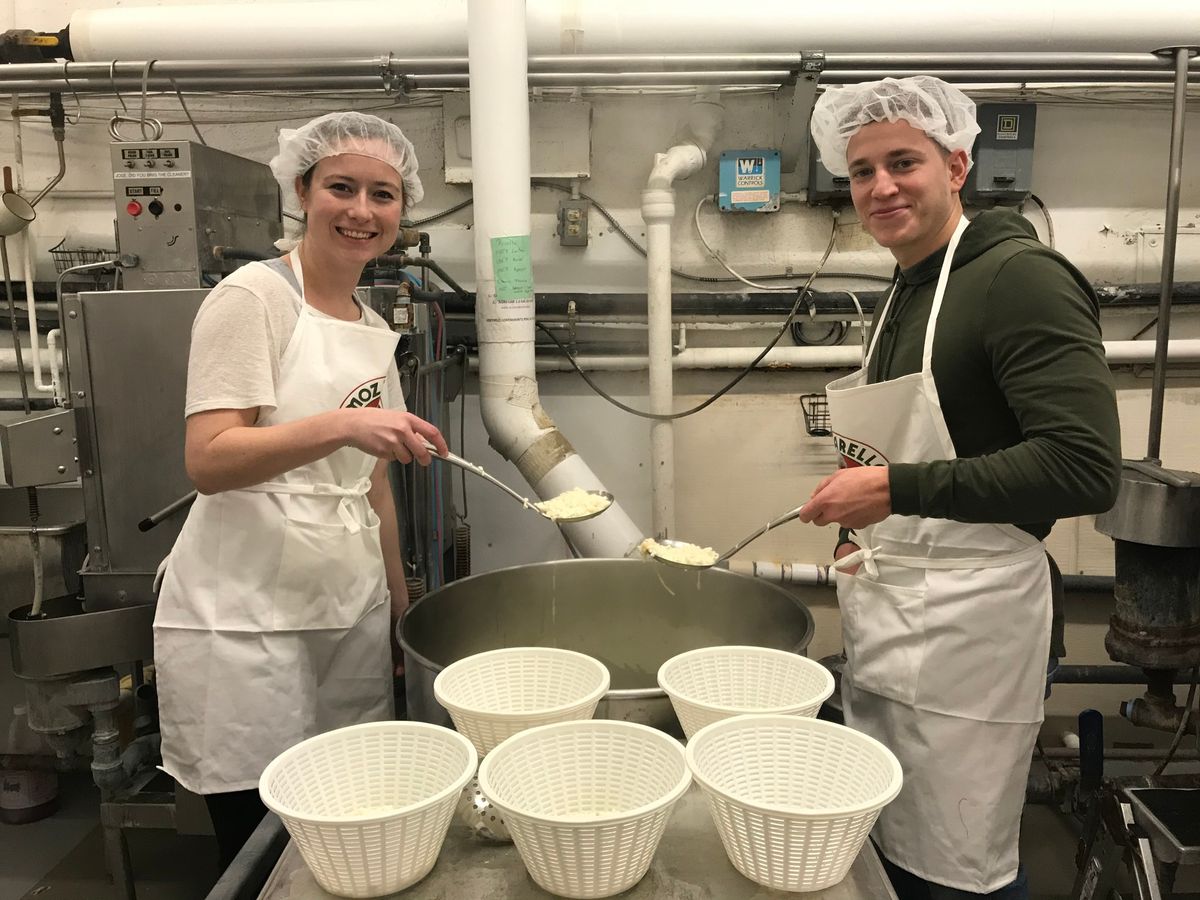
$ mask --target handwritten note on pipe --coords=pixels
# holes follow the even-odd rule
[[[530,235],[507,236],[491,238],[491,249],[497,299],[500,302],[532,299],[534,291],[531,258]]]

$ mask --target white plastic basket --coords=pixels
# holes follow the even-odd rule
[[[685,752],[690,769],[706,795],[715,824],[733,866],[744,875],[762,886],[785,891],[810,891],[826,888],[843,880],[881,811],[900,791],[903,773],[897,759],[882,743],[850,728],[821,720],[787,715],[743,715],[711,723],[692,737]]]
[[[450,714],[456,728],[471,740],[480,756],[487,754],[505,739],[527,728],[557,722],[592,718],[599,701],[608,690],[610,682],[608,670],[602,663],[581,653],[557,648],[520,647],[495,650],[472,655],[447,666],[436,678],[434,684],[435,698]]]
[[[787,651],[753,646],[716,646],[687,651],[666,661],[658,670],[657,683],[667,694],[688,738],[710,723],[735,715],[751,713],[814,716],[835,688],[832,674],[819,663]]]
[[[423,878],[434,866],[461,792],[474,774],[478,757],[470,741],[448,728],[424,723],[390,721],[361,724],[321,734],[289,748],[267,766],[260,780],[260,794],[266,806],[280,816],[320,886],[332,894],[355,898],[375,897],[401,891]]]
[[[644,725],[608,720],[592,720],[556,724],[529,729],[503,742],[484,758],[478,775],[481,788],[493,805],[505,812],[505,821],[533,881],[549,892],[567,898],[599,898],[614,895],[635,885],[648,870],[672,808],[692,781],[681,745],[672,737]]]

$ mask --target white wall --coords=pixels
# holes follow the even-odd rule
[[[1157,281],[1159,272],[1170,113],[1160,93],[1158,101],[1041,103],[1038,113],[1034,187],[1053,215],[1057,245],[1096,282]],[[802,499],[836,463],[828,442],[805,435],[797,396],[818,390],[838,372],[766,372],[753,375],[706,412],[677,423],[676,448],[679,534],[721,548]],[[655,152],[667,146],[688,100],[687,96],[589,95],[593,106],[592,177],[581,186],[608,206],[635,237],[644,240],[637,201]],[[638,523],[649,529],[648,424],[610,408],[570,373],[541,378],[542,403]],[[559,248],[552,219],[561,194],[535,190],[533,239],[536,284],[542,291],[644,291],[645,265],[595,213],[587,249]],[[824,250],[831,222],[829,210],[792,205],[774,216],[706,218],[710,232],[735,266],[747,272],[809,269]],[[554,529],[499,496],[490,485],[468,482],[476,571],[567,555]],[[211,145],[264,161],[273,153],[275,129],[337,106],[268,98],[188,98]],[[443,183],[442,110],[436,105],[396,106],[382,113],[402,126],[417,145],[427,197],[415,216],[442,210],[468,195],[469,188]],[[1162,454],[1168,467],[1200,470],[1200,367],[1173,370],[1169,379]],[[51,196],[42,203],[33,231],[39,254],[39,278],[52,272],[45,249],[63,237],[112,236],[111,200]],[[108,136],[100,118],[116,107],[112,98],[84,97],[87,123],[69,128],[68,173],[59,191],[109,190]],[[1200,117],[1194,101],[1187,122],[1188,135],[1176,279],[1200,281]],[[1085,521],[1066,521],[1057,526],[1049,544],[1067,573],[1111,573],[1111,544]],[[720,274],[694,236],[690,213],[700,195],[716,191],[715,157],[704,173],[679,186],[675,244],[677,266],[701,274]],[[772,145],[772,97],[760,94],[731,97],[717,149]],[[744,557],[826,562],[835,530],[794,525],[761,539]],[[1145,368],[1117,373],[1126,456],[1144,454],[1150,380]],[[474,280],[469,209],[429,227],[436,256],[464,286]],[[850,215],[844,216],[829,269],[890,273],[890,259],[875,247]],[[111,5],[53,0],[13,0],[0,10],[0,25],[58,30],[73,9]],[[474,393],[467,400],[466,455],[516,486],[521,484],[516,470],[487,448]],[[26,124],[26,184],[34,191],[51,176],[55,162],[46,125]],[[1071,662],[1106,662],[1099,628],[1088,613],[1068,633]],[[690,406],[725,382],[730,372],[677,373],[678,408]],[[602,373],[596,377],[624,402],[645,406],[645,373]],[[816,656],[841,646],[833,597],[817,614]],[[1127,339],[1154,315],[1148,312],[1105,314],[1105,337]],[[151,106],[169,120],[167,138],[191,137],[174,97],[151,98]],[[1200,314],[1186,307],[1174,318],[1173,337],[1200,337]],[[10,160],[9,131],[0,126],[0,155]],[[1044,219],[1032,205],[1026,213],[1045,237]],[[676,290],[697,290],[694,284],[678,282]],[[221,125],[218,120],[254,120]]]

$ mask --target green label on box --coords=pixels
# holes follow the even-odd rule
[[[497,301],[504,302],[516,300],[532,299],[534,290],[531,263],[530,235],[491,238],[491,250],[497,297]]]

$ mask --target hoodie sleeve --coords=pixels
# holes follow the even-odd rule
[[[1113,380],[1105,358],[1098,321],[1098,304],[1089,286],[1055,254],[1040,247],[1015,254],[998,269],[982,311],[983,344],[995,380],[1019,426],[1022,439],[1012,446],[978,457],[891,466],[890,472],[893,513],[964,521],[1021,524],[1102,512],[1113,505],[1120,484],[1121,446]]]

